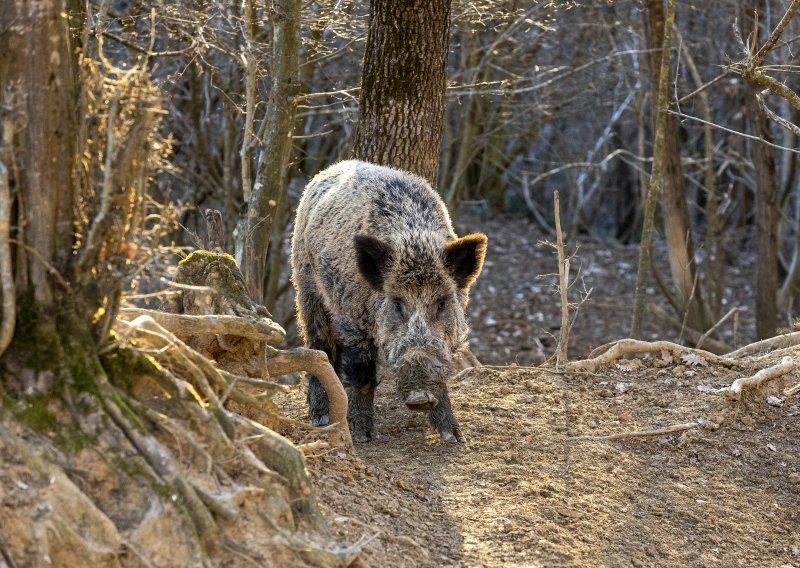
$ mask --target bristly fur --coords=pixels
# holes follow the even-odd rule
[[[354,439],[366,442],[372,435],[372,398],[374,393],[376,363],[388,363],[391,370],[405,374],[397,384],[418,389],[422,368],[450,368],[453,353],[464,346],[468,332],[465,314],[469,288],[480,272],[486,250],[486,235],[477,234],[456,238],[445,204],[425,180],[410,173],[357,161],[347,161],[336,164],[317,175],[307,186],[299,204],[292,242],[292,265],[300,329],[309,346],[326,351],[350,396],[350,421]],[[440,406],[431,411],[430,420],[446,440],[446,429],[461,434],[449,408],[445,378],[438,373],[422,382],[434,382]],[[327,397],[314,377],[309,378],[309,412],[314,423],[321,424],[327,420]],[[421,361],[409,367],[411,361]]]

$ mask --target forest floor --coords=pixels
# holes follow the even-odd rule
[[[473,349],[486,366],[461,373],[450,386],[455,411],[468,444],[442,446],[421,415],[408,412],[395,395],[391,380],[381,384],[376,399],[377,438],[349,454],[325,451],[306,460],[324,513],[342,544],[364,543],[364,563],[374,567],[461,566],[800,566],[800,399],[782,397],[782,388],[800,381],[797,370],[732,403],[713,390],[780,361],[778,354],[746,359],[735,369],[651,357],[617,362],[594,373],[557,374],[533,367],[552,353],[559,320],[559,304],[549,282],[536,277],[554,271],[555,259],[549,249],[534,247],[527,221],[495,221],[478,226],[489,234],[491,244],[486,268],[472,295]],[[637,250],[593,240],[582,243],[573,267],[579,263],[592,299],[581,307],[572,332],[572,357],[583,358],[590,348],[627,335]],[[575,437],[653,429],[702,419],[707,426],[680,433],[634,440],[571,440]],[[738,259],[728,292],[737,302],[748,303],[748,259]],[[302,386],[276,399],[290,417],[306,420]],[[645,335],[674,341],[676,334],[651,326]],[[740,325],[747,330],[747,312]],[[732,343],[730,328],[723,335]]]

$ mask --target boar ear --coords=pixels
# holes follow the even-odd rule
[[[383,284],[386,270],[392,259],[392,249],[388,244],[374,237],[366,235],[359,234],[354,236],[354,242],[356,253],[357,264],[359,271],[374,289],[380,290]]]
[[[482,268],[487,246],[487,236],[481,233],[474,233],[449,242],[446,246],[444,252],[444,262],[446,268],[454,279],[458,287],[465,288],[472,284],[477,278]]]

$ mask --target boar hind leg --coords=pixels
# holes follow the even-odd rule
[[[312,291],[304,288],[299,291],[298,298],[298,312],[306,347],[322,351],[326,353],[331,364],[335,359],[335,340],[330,319],[321,299]],[[329,425],[329,405],[328,396],[317,377],[308,372],[308,385],[307,398],[309,418],[313,426],[318,427]]]
[[[377,384],[376,371],[376,350],[373,346],[366,348],[362,347],[340,346],[337,372],[342,381],[348,396],[348,418],[352,439],[357,442],[362,443],[368,442],[372,438],[374,430],[374,395]]]
[[[446,443],[451,442],[465,443],[466,441],[461,431],[460,427],[453,414],[448,392],[446,387],[437,405],[429,412],[428,417],[431,427],[439,433],[442,441]]]

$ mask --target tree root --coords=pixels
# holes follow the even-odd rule
[[[659,429],[638,431],[625,432],[614,434],[594,436],[590,435],[571,437],[567,438],[568,441],[609,441],[640,438],[651,437],[676,433],[700,427],[703,424],[699,422],[692,422],[688,423],[678,424]]]
[[[740,399],[742,392],[745,388],[754,388],[765,382],[783,375],[794,370],[795,366],[793,359],[787,356],[782,359],[781,363],[775,365],[761,370],[751,377],[745,377],[738,379],[732,383],[728,390],[723,391],[728,398],[735,400]]]
[[[180,497],[197,531],[205,550],[211,554],[218,552],[221,541],[221,533],[211,514],[191,485],[182,474],[179,466],[170,452],[163,448],[160,443],[153,438],[142,433],[126,418],[118,405],[116,393],[105,377],[98,377],[100,397],[104,409],[154,471],[165,483],[174,488]]]
[[[800,332],[793,332],[786,334],[777,336],[753,343],[731,352],[723,356],[726,359],[732,359],[755,354],[772,349],[786,348],[795,346],[800,344]]]
[[[329,412],[331,423],[336,425],[335,430],[338,444],[347,449],[353,449],[347,419],[347,396],[341,382],[330,364],[325,352],[303,348],[299,348],[283,351],[267,346],[267,364],[270,376],[278,376],[300,371],[308,371],[317,377],[328,395],[329,403]]]
[[[257,379],[252,379],[231,374],[216,368],[211,361],[184,343],[168,328],[163,327],[150,313],[161,314],[145,310],[138,310],[144,313],[131,321],[117,320],[129,328],[122,331],[123,336],[135,335],[137,339],[156,351],[151,355],[159,359],[168,358],[167,366],[178,365],[187,370],[192,379],[192,384],[216,407],[221,411],[221,404],[215,392],[224,393],[233,400],[260,412],[274,415],[268,422],[275,425],[279,419],[264,405],[231,384],[238,382],[260,386],[270,384],[270,390],[278,390],[279,386]],[[266,375],[274,377],[300,371],[310,372],[317,376],[328,395],[330,416],[333,425],[333,444],[350,451],[352,445],[347,418],[347,396],[325,353],[321,351],[299,348],[285,351],[263,344]],[[161,318],[162,322],[169,324],[180,320],[175,318],[220,318],[224,316],[192,316],[163,314],[170,318]],[[219,411],[221,421],[228,422],[225,413]],[[235,318],[231,316],[223,317],[248,322],[247,318]],[[226,431],[232,430],[229,423],[223,425]],[[211,333],[207,327],[202,333]],[[230,330],[221,332],[227,334]]]
[[[120,309],[119,317],[128,320],[132,320],[142,316],[149,316],[160,325],[179,337],[184,338],[196,335],[233,335],[259,341],[266,341],[272,343],[282,343],[285,339],[285,332],[281,326],[268,318],[255,319],[228,315],[194,315],[176,314],[160,311],[129,307]]]
[[[603,353],[589,359],[567,363],[563,366],[564,370],[570,372],[581,371],[596,372],[600,366],[611,363],[625,354],[642,353],[652,353],[664,350],[671,352],[677,355],[686,354],[693,354],[701,356],[709,363],[716,364],[727,367],[737,366],[737,363],[707,351],[690,348],[666,341],[649,342],[630,339],[622,339],[614,343],[608,344],[609,348]],[[593,350],[593,355],[606,346]]]
[[[231,417],[243,436],[243,441],[250,446],[257,458],[273,467],[277,473],[285,478],[297,497],[297,504],[302,512],[310,519],[315,529],[325,534],[329,534],[329,530],[318,508],[312,486],[306,470],[304,455],[292,443],[275,432],[252,420],[240,415],[232,413]]]

